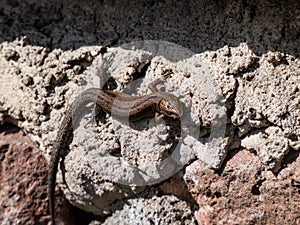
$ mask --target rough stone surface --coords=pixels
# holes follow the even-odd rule
[[[83,3],[79,1],[68,1],[58,2],[53,0],[45,2],[32,0],[23,2],[13,1],[1,1],[1,41],[11,41],[18,37],[26,35],[34,46],[41,46],[53,48],[70,49],[102,43],[112,40],[119,44],[131,42],[133,40],[167,40],[189,48],[196,52],[219,49],[226,45],[237,46],[242,42],[247,42],[256,54],[260,55],[270,51],[278,51],[298,56],[300,41],[298,37],[299,19],[299,1],[291,1],[286,2],[276,1],[251,1],[247,2],[230,0],[226,2],[208,1],[146,1],[141,2],[137,0],[131,1],[94,1]]]
[[[147,225],[154,224],[173,224],[177,225],[188,224],[197,224],[192,211],[189,205],[184,201],[180,200],[174,196],[170,196],[166,195],[161,197],[141,198],[132,199],[128,200],[126,205],[120,210],[115,211],[110,218],[106,219],[103,224],[107,225],[114,224],[131,224],[136,225],[143,224]]]
[[[0,194],[0,224],[36,224],[34,223],[46,224],[49,220],[47,209],[47,199],[46,195],[47,191],[46,181],[47,175],[47,162],[42,153],[37,148],[33,146],[29,138],[24,135],[24,133],[15,127],[0,125],[0,157],[1,161],[0,172],[0,179],[1,183]]]
[[[282,133],[281,129],[277,127],[269,127],[260,133],[250,135],[242,139],[241,144],[245,148],[256,151],[262,162],[264,162],[267,167],[272,169],[277,170],[281,167],[281,161],[283,157],[289,150],[289,146],[288,139],[286,139]]]
[[[284,167],[279,174],[275,174],[265,169],[258,156],[246,150],[242,150],[237,152],[231,152],[220,174],[217,174],[202,163],[198,161],[188,166],[186,170],[185,179],[191,193],[199,205],[199,209],[196,215],[199,224],[300,224],[299,211],[299,199],[300,195],[299,188],[299,169],[300,163],[299,152],[295,151],[291,152],[283,163]],[[298,160],[294,160],[296,156]]]
[[[206,204],[205,200],[211,197],[210,191],[203,194],[202,186],[193,185],[186,180],[190,190],[200,207],[196,217],[199,224],[215,224],[219,221],[224,224],[275,223],[277,218],[284,223],[299,223],[293,203],[299,202],[297,191],[299,187],[298,171],[295,165],[298,159],[300,126],[299,76],[300,72],[299,52],[299,1],[278,2],[270,1],[229,1],[225,3],[206,1],[117,1],[94,1],[90,2],[74,1],[43,1],[30,0],[22,2],[12,1],[0,1],[0,123],[10,122],[19,126],[41,150],[45,157],[49,158],[61,119],[67,107],[82,89],[101,84],[110,77],[106,73],[103,78],[99,78],[99,65],[103,62],[101,46],[108,43],[119,45],[133,41],[150,39],[165,40],[179,44],[197,54],[191,56],[187,50],[181,61],[173,62],[179,52],[171,51],[173,57],[153,57],[151,51],[160,53],[162,49],[153,48],[142,51],[130,48],[109,48],[103,57],[107,59],[112,52],[119,51],[108,70],[112,77],[110,86],[121,91],[141,95],[149,93],[148,84],[160,75],[168,77],[161,88],[178,96],[183,104],[185,112],[182,118],[182,133],[171,141],[179,141],[180,151],[175,151],[171,158],[180,165],[174,169],[172,164],[166,162],[165,174],[174,174],[184,165],[196,160],[192,166],[203,162],[210,167],[218,170],[219,176],[235,177],[235,171],[248,162],[241,160],[239,154],[245,154],[256,169],[241,170],[239,176],[253,184],[253,194],[249,195],[242,185],[233,182],[231,189],[245,191],[245,201],[238,202],[225,191],[227,187],[220,180],[214,185],[217,190],[213,201]],[[153,166],[167,158],[171,144],[167,133],[174,130],[167,121],[142,121],[131,128],[107,116],[104,123],[95,128],[90,124],[75,137],[65,160],[65,173],[59,173],[58,180],[71,204],[103,216],[110,212],[109,205],[116,200],[130,198],[144,190],[144,183],[138,187],[127,187],[128,183],[137,182],[133,177],[144,178],[151,174],[153,183],[146,179],[146,183],[151,184],[169,178]],[[103,162],[103,152],[107,152],[117,160],[122,158],[128,165],[140,168],[143,173],[126,170],[125,176],[118,170],[113,171],[116,176],[106,179],[105,174],[113,175],[107,168],[112,168],[111,158]],[[195,181],[199,179],[205,184],[216,178],[212,170],[199,166],[192,176]],[[257,202],[257,194],[264,190],[263,199],[269,199],[275,192],[272,187],[279,193],[273,202],[259,202],[259,211],[250,203]],[[161,186],[165,193],[177,195],[180,199],[191,202],[187,197],[181,198],[185,192],[177,191],[184,186],[167,189],[165,181]],[[135,217],[134,213],[129,206],[118,213]],[[239,160],[230,168],[231,157],[232,148]],[[197,177],[208,171],[207,180]],[[122,185],[118,185],[112,180],[122,178]],[[139,204],[144,205],[150,202],[142,198]],[[239,207],[247,207],[245,211],[237,211]],[[166,205],[174,200],[166,198]],[[293,212],[284,218],[289,209]],[[288,192],[294,194],[294,199],[289,196]],[[164,54],[171,49],[163,49]],[[13,224],[5,217],[5,222]],[[277,214],[271,214],[272,208]],[[64,183],[61,174],[66,178]]]
[[[0,188],[0,224],[6,225],[11,224],[29,225],[36,224],[48,224],[51,219],[48,213],[47,182],[47,169],[48,165],[46,159],[40,150],[34,146],[31,140],[18,128],[10,124],[4,124],[0,126],[0,157],[1,161],[0,174],[1,185]],[[79,210],[69,204],[64,197],[62,191],[57,187],[55,191],[56,203],[55,208],[59,223],[76,225],[85,224],[93,218],[90,214]]]
[[[121,196],[125,197],[134,193],[119,187],[112,183],[108,184],[108,181],[127,185],[142,186],[150,185],[161,182],[173,175],[196,156],[214,168],[219,168],[226,155],[228,138],[224,138],[226,121],[226,107],[220,103],[221,89],[212,81],[210,76],[211,70],[201,62],[202,58],[196,55],[187,59],[174,63],[167,60],[160,56],[154,56],[147,69],[145,78],[136,79],[131,86],[138,84],[137,94],[142,95],[149,93],[149,83],[157,79],[159,75],[167,73],[163,86],[164,90],[179,97],[183,105],[184,114],[180,121],[183,125],[181,136],[179,141],[178,125],[168,119],[157,122],[146,119],[137,123],[129,124],[115,120],[109,117],[105,123],[100,124],[98,137],[92,129],[80,128],[76,130],[72,150],[65,160],[66,172],[65,176],[68,184],[67,196],[70,200],[75,192],[78,200],[74,199],[74,205],[97,214],[103,214],[103,210]],[[138,65],[138,60],[143,62],[150,59],[146,52],[122,50],[122,49],[111,49],[114,58],[110,67],[112,76],[119,88],[125,86],[134,78],[134,67],[129,65]],[[205,130],[211,128],[210,139],[199,140],[199,137],[206,135]],[[92,183],[92,187],[80,189],[87,180]],[[120,157],[108,154],[119,150]],[[93,63],[90,68],[99,67],[97,63]],[[172,146],[176,146],[172,153],[168,154]],[[110,58],[110,56],[104,56],[103,61]],[[175,139],[170,136],[171,131],[175,135]],[[102,190],[95,193],[90,190]],[[124,93],[128,90],[120,88]],[[106,157],[97,157],[106,154]],[[208,86],[212,92],[207,91]],[[119,67],[115,67],[116,61]],[[199,129],[200,125],[204,132]]]
[[[279,169],[281,160],[290,149],[299,150],[300,121],[299,117],[300,113],[300,63],[299,59],[280,53],[271,53],[269,52],[258,61],[258,68],[254,71],[244,74],[238,78],[239,87],[236,94],[235,103],[235,110],[232,118],[233,124],[239,126],[239,136],[243,138],[242,143],[244,143],[246,148],[251,148],[257,151],[259,156],[266,167],[275,171]],[[260,139],[264,136],[265,141],[256,139],[259,134]]]

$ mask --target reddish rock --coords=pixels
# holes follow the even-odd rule
[[[24,136],[24,133],[14,126],[2,125],[0,128],[0,156],[1,160],[0,175],[1,182],[0,203],[0,224],[46,224],[49,220],[47,205],[47,162],[41,152],[35,147],[33,145],[28,137]]]
[[[191,194],[188,190],[187,185],[184,180],[182,174],[182,172],[179,172],[179,173],[175,175],[168,180],[164,182],[159,186],[159,190],[161,191],[163,195],[174,195],[178,197],[179,199],[195,204],[195,202],[191,195]]]
[[[50,217],[48,209],[47,186],[48,163],[41,151],[35,147],[29,138],[18,128],[14,126],[5,124],[7,125],[0,125],[0,157],[1,161],[0,172],[0,224],[20,224],[24,225],[43,224],[50,222]],[[56,213],[57,221],[63,224],[77,225],[88,224],[93,216],[74,207],[69,204],[64,197],[61,190],[57,186],[55,199],[56,205]]]
[[[300,188],[299,183],[300,160],[298,152],[292,151],[289,162],[289,156],[285,161],[286,165],[278,174],[274,174],[270,171],[265,170],[257,156],[245,150],[237,152],[232,152],[221,171],[217,173],[212,170],[207,168],[199,161],[195,162],[187,168],[187,172],[184,179],[187,183],[190,191],[200,207],[196,215],[199,224],[300,224]]]

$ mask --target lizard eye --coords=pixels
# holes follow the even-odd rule
[[[176,106],[174,106],[168,101],[164,99],[161,102],[161,111],[162,111],[161,113],[167,116],[171,117],[176,118],[178,117],[178,113],[175,107]]]

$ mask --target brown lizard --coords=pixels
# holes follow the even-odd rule
[[[64,154],[67,147],[72,136],[73,130],[73,113],[78,111],[84,105],[93,102],[104,111],[110,113],[113,106],[113,115],[119,119],[128,119],[132,121],[136,121],[146,117],[151,117],[160,115],[178,119],[181,115],[181,108],[177,97],[172,94],[164,92],[158,92],[152,83],[149,87],[152,93],[144,96],[133,96],[118,92],[117,91],[103,90],[99,88],[93,88],[83,91],[71,105],[67,111],[64,117],[58,132],[55,145],[54,146],[54,150],[51,155],[48,173],[48,198],[52,224],[55,225],[55,219],[54,210],[55,208],[54,195],[56,179],[56,175],[58,170],[58,166],[60,159]],[[157,80],[153,83],[157,84]]]

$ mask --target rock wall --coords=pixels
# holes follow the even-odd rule
[[[109,67],[110,79],[116,89],[123,92],[136,88],[137,96],[149,93],[148,84],[160,75],[166,75],[164,89],[178,96],[184,108],[181,136],[170,140],[165,132],[170,131],[168,121],[161,124],[154,122],[154,126],[144,131],[149,121],[138,122],[133,129],[107,116],[106,123],[82,132],[87,136],[74,137],[65,161],[65,172],[59,173],[58,182],[70,203],[99,217],[81,213],[86,219],[85,224],[103,222],[107,224],[126,222],[133,224],[299,224],[300,144],[300,62],[299,58],[300,48],[299,30],[300,3],[296,1],[171,1],[28,1],[1,1],[0,6],[0,118],[1,128],[0,142],[1,174],[1,224],[15,224],[19,220],[24,224],[46,224],[50,218],[47,213],[45,180],[46,162],[53,147],[62,116],[83,86],[102,83],[98,70],[101,63],[114,55],[113,62]],[[164,160],[169,153],[173,142],[179,142],[181,149],[173,154],[180,165],[171,178],[157,180],[152,188],[142,185],[135,187],[119,184],[102,176],[108,165],[97,157],[107,151],[116,158],[121,157],[131,165],[154,169],[150,165]],[[129,49],[123,44],[144,40],[167,41],[179,45],[178,50],[183,57],[175,62],[158,54],[162,49],[161,41],[158,49]],[[77,211],[59,199],[57,216],[67,224],[84,223],[66,215],[75,215]],[[20,138],[20,133],[12,131],[6,123],[12,123],[22,129],[38,149],[15,143],[31,142]],[[131,180],[133,176],[128,171],[125,175],[116,173],[125,180]],[[38,172],[23,174],[22,170],[30,171],[34,169]],[[16,165],[19,161],[24,168],[20,170]],[[108,45],[107,52],[103,53],[103,45]],[[131,88],[132,80],[137,87]],[[36,160],[42,163],[34,166]],[[41,180],[37,186],[37,176]],[[92,132],[98,135],[91,138]]]

